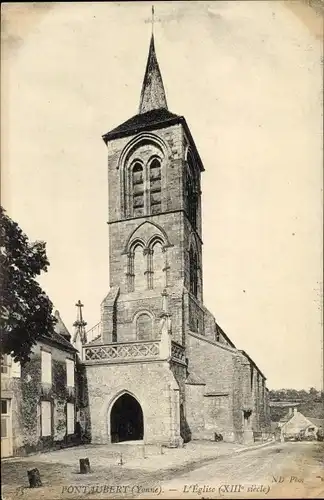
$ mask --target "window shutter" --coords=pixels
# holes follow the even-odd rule
[[[67,382],[67,386],[69,387],[73,387],[73,389],[75,385],[74,374],[74,361],[69,359],[66,359],[66,366]]]
[[[49,401],[42,401],[41,404],[41,415],[42,435],[43,437],[50,436],[51,436],[52,432],[52,419],[51,402]]]
[[[75,417],[74,404],[72,403],[67,403],[67,434],[74,434],[74,427],[75,429],[74,421]]]
[[[51,353],[42,350],[41,353],[41,381],[44,383],[52,384],[52,358]]]

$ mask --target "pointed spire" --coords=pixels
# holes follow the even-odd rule
[[[145,74],[143,82],[140,101],[139,114],[142,114],[155,109],[162,109],[160,108],[168,109],[167,104],[163,82],[155,51],[153,28],[154,19],[153,16],[154,12],[152,7],[152,32],[149,51]]]

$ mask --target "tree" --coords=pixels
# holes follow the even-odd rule
[[[2,354],[11,354],[16,361],[20,361],[22,365],[28,361],[31,350],[41,336],[50,336],[53,332],[56,320],[52,314],[53,304],[35,279],[42,271],[46,273],[49,264],[46,254],[46,244],[40,241],[30,242],[18,225],[6,214],[4,209],[0,206],[0,229],[1,233],[0,248],[0,274],[1,286],[0,321],[2,350]]]
[[[288,389],[272,390],[269,391],[270,401],[289,401],[298,403],[298,410],[307,417],[320,418],[324,418],[324,392],[312,387],[309,391],[303,390]],[[272,406],[270,411],[271,413],[271,421],[279,421],[288,411],[287,407]]]

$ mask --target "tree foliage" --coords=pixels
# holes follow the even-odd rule
[[[49,336],[53,333],[54,325],[56,321],[52,313],[53,306],[50,300],[38,283],[35,278],[47,270],[49,264],[46,254],[46,244],[40,241],[30,242],[18,225],[6,214],[4,209],[0,206],[0,226],[1,234],[0,257],[1,299],[0,323],[1,333],[2,353],[12,355],[16,361],[20,361],[23,364],[28,361],[32,347],[42,335]]]
[[[313,387],[308,390],[310,391],[290,389],[270,390],[269,393],[269,399],[272,401],[287,401],[299,403],[298,410],[307,417],[320,418],[324,418],[324,392],[315,389]],[[271,421],[279,421],[282,417],[288,413],[288,407],[271,407]]]

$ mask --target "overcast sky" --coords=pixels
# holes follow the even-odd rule
[[[307,21],[286,2],[190,2],[156,3],[155,42],[170,111],[185,116],[205,166],[202,183],[204,294],[205,303],[237,347],[246,351],[256,362],[268,378],[268,387],[321,388],[323,374],[321,293],[322,267],[322,191],[321,42],[309,21],[315,14],[307,7]],[[150,36],[150,3],[19,4],[2,5],[3,31],[2,116],[5,126],[2,133],[2,204],[32,240],[45,240],[51,266],[41,282],[70,330],[76,315],[75,302],[80,298],[85,305],[84,314],[90,328],[100,320],[100,303],[108,291],[107,154],[101,135],[137,113]]]

